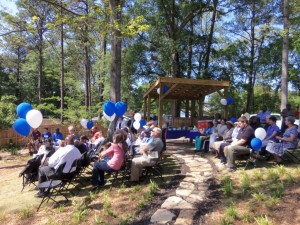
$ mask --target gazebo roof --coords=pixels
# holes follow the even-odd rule
[[[190,100],[196,100],[202,97],[213,93],[229,87],[229,81],[219,81],[211,80],[193,79],[181,78],[163,77],[159,77],[150,87],[144,95],[144,98],[148,97],[157,99],[161,96],[158,93],[158,88],[164,89],[164,86],[167,86],[168,91],[163,94],[163,98],[166,99]]]

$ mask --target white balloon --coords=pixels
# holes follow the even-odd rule
[[[140,127],[140,122],[136,120],[135,122],[134,120],[133,126],[137,131]]]
[[[266,133],[265,129],[261,128],[257,128],[254,133],[256,138],[259,138],[260,140],[264,140],[264,138],[265,138],[267,133]]]
[[[139,122],[140,121],[142,117],[140,113],[136,113],[134,116],[134,120]]]
[[[84,119],[81,119],[80,123],[82,126],[83,127],[87,129],[87,126],[88,120],[83,118]]]
[[[103,110],[103,115],[107,120],[111,122],[112,121],[115,119],[116,115],[115,112],[112,116],[108,116]]]
[[[227,105],[227,100],[225,99],[221,99],[221,101],[220,101],[222,105]]]
[[[158,94],[160,94],[160,88],[158,88],[157,91]]]
[[[29,111],[28,112],[26,115],[26,120],[29,125],[33,128],[38,128],[41,124],[43,120],[43,118],[42,113],[38,110],[33,109]]]

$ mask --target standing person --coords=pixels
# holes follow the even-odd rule
[[[264,127],[266,124],[266,117],[272,113],[269,111],[267,111],[267,106],[265,105],[262,106],[262,111],[257,114],[256,117],[258,117],[260,120],[261,125]]]
[[[48,127],[44,128],[44,132],[42,134],[42,138],[44,142],[45,140],[46,139],[52,139],[52,135],[48,128],[46,128]]]
[[[101,153],[98,161],[94,163],[93,170],[92,180],[93,190],[97,189],[105,184],[104,173],[106,171],[116,171],[120,169],[123,164],[124,159],[126,153],[128,149],[128,147],[126,143],[127,136],[125,131],[120,129],[115,131],[113,135],[113,142],[111,146],[106,150]],[[110,156],[110,159],[108,161],[102,160],[105,156]]]
[[[296,147],[298,143],[297,139],[298,133],[297,129],[294,125],[295,119],[293,116],[289,116],[285,118],[285,123],[287,127],[282,137],[280,136],[276,136],[277,141],[278,140],[282,142],[279,143],[273,142],[268,143],[266,149],[266,150],[272,154],[273,154],[275,160],[275,164],[279,165],[283,162],[281,157],[288,148],[294,148]]]
[[[295,112],[296,111],[292,110],[291,104],[289,103],[287,103],[286,106],[286,108],[282,110],[281,114],[282,118],[281,132],[284,133],[284,132],[287,127],[286,122],[285,124],[285,119],[289,116],[295,117],[293,116],[295,116]]]
[[[125,121],[123,116],[121,116],[118,120],[116,124],[116,130],[121,129],[123,129],[126,125],[126,121]]]
[[[134,121],[134,113],[132,113],[131,116],[132,117],[128,120],[127,125],[130,129],[133,134],[137,134],[137,130],[135,129],[133,125]]]
[[[59,128],[56,128],[56,130],[54,134],[53,135],[53,139],[55,146],[58,146],[59,145],[59,141],[63,140],[63,135],[60,131]]]
[[[29,150],[29,154],[31,155],[38,152],[38,150],[41,144],[41,136],[42,138],[40,131],[39,132],[38,128],[35,128],[32,132],[30,136],[31,138],[30,142],[27,145],[27,146]],[[33,147],[33,151],[32,149]]]

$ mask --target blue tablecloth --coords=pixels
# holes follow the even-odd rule
[[[176,139],[181,137],[185,137],[188,131],[189,130],[167,130],[167,137],[165,138],[170,139]]]
[[[176,139],[182,137],[190,138],[191,139],[195,139],[197,135],[198,136],[202,135],[198,132],[187,130],[168,130],[167,133],[167,137],[165,138],[170,139]]]
[[[197,131],[188,131],[187,135],[186,133],[186,138],[195,139],[196,137],[201,135],[201,133]]]

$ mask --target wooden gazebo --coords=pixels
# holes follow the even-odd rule
[[[152,98],[159,101],[158,124],[160,127],[162,124],[163,100],[167,99],[178,100],[197,100],[204,99],[208,95],[217,92],[223,97],[226,97],[227,90],[229,86],[229,81],[217,81],[211,80],[193,79],[181,78],[163,77],[159,77],[150,87],[143,96],[144,100],[144,118],[150,119],[151,103]],[[225,107],[225,116],[227,116],[227,107]],[[224,89],[224,95],[219,91]],[[160,91],[160,94],[158,94],[158,87]]]

